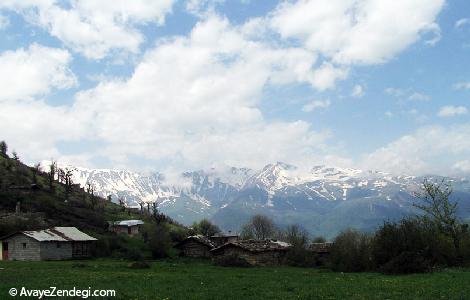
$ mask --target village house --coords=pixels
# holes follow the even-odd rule
[[[233,255],[240,257],[252,265],[260,266],[277,265],[281,264],[285,256],[291,245],[287,243],[275,240],[240,240],[238,241],[230,242],[211,250],[211,253],[214,259],[216,259]]]
[[[1,251],[0,260],[29,260],[33,261],[46,260],[56,260],[73,259],[90,257],[93,243],[98,240],[80,231],[74,227],[55,227],[50,229],[34,231],[25,231],[17,232],[1,238]]]
[[[329,254],[330,252],[331,246],[334,244],[331,242],[325,242],[321,243],[311,243],[308,248],[308,250],[319,255],[320,256],[325,256]]]
[[[127,234],[131,236],[137,235],[140,231],[140,227],[144,224],[144,222],[140,220],[125,220],[123,221],[109,222],[109,230],[118,233],[122,233]]]
[[[226,243],[238,241],[239,240],[239,236],[235,234],[231,234],[233,233],[230,231],[227,232],[229,233],[217,233],[210,237],[210,241],[217,247],[222,245]]]
[[[200,235],[191,236],[178,243],[175,247],[180,251],[180,255],[182,256],[198,258],[207,258],[211,257],[210,250],[214,248],[215,246],[210,240],[205,237]]]

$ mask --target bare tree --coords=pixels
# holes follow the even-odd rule
[[[124,198],[121,196],[122,197],[118,197],[118,202],[120,207],[121,205],[121,210],[123,211],[125,210],[125,206],[126,202]]]
[[[248,223],[243,226],[241,234],[243,238],[254,238],[260,240],[266,239],[274,237],[277,231],[276,227],[271,219],[263,215],[258,215],[253,216]]]
[[[4,157],[7,157],[8,146],[6,142],[4,141],[0,141],[0,155]]]
[[[54,192],[54,184],[55,176],[57,172],[57,162],[53,160],[51,160],[51,163],[49,167],[48,177],[49,181],[49,188],[51,192]]]
[[[18,161],[20,160],[18,155],[16,151],[14,151],[13,150],[12,155],[13,160]]]
[[[295,224],[294,225],[290,225],[284,230],[283,235],[283,239],[287,242],[297,247],[306,247],[309,239],[308,238],[308,232],[303,228],[299,225]]]
[[[86,185],[86,191],[89,195],[90,199],[90,202],[92,206],[92,208],[95,208],[97,204],[97,197],[95,197],[95,187],[91,182],[87,182]]]

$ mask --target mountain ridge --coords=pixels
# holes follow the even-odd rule
[[[386,220],[392,220],[414,212],[412,204],[416,200],[414,196],[425,176],[393,175],[384,172],[322,166],[314,166],[304,171],[293,165],[277,162],[266,166],[260,170],[234,167],[184,172],[178,178],[179,182],[175,182],[175,178],[168,182],[163,174],[158,172],[145,174],[123,170],[101,169],[90,169],[67,166],[74,169],[73,174],[74,182],[83,186],[89,183],[93,184],[98,195],[105,197],[111,195],[115,202],[119,198],[125,199],[128,206],[139,207],[139,203],[158,202],[162,212],[187,225],[203,218],[210,219],[223,228],[235,231],[253,214],[259,213],[271,216],[280,226],[298,222],[313,234],[331,236],[349,226],[362,230],[371,230],[378,224]],[[449,178],[458,192],[466,199],[470,199],[470,183],[466,177],[460,178]],[[441,180],[442,176],[428,176],[432,179]],[[462,218],[468,218],[467,214],[463,214]]]

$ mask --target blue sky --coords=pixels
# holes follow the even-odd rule
[[[381,170],[396,173],[455,175],[470,173],[470,2],[462,0],[404,0],[389,2],[374,0],[225,1],[221,0],[56,1],[50,0],[24,1],[2,0],[0,4],[0,136],[28,163],[54,158],[74,165],[102,168],[127,168],[133,170],[186,170],[225,165],[258,168],[270,162],[283,161],[308,168],[319,164]]]

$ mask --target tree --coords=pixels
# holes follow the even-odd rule
[[[126,210],[125,209],[125,206],[126,202],[124,198],[121,196],[122,197],[118,197],[118,201],[119,205],[120,206],[122,211]]]
[[[53,160],[51,160],[51,163],[49,167],[48,177],[49,181],[49,188],[51,192],[54,192],[54,182],[55,176],[57,172],[57,162],[56,162]]]
[[[201,234],[207,237],[213,236],[215,234],[221,232],[220,228],[216,225],[211,223],[208,219],[203,219],[198,223],[194,223],[193,225],[193,229],[199,234]]]
[[[37,184],[37,175],[40,171],[40,163],[38,163],[34,165],[32,169],[32,173],[33,177],[32,180],[34,184]]]
[[[416,195],[421,201],[421,203],[415,203],[412,205],[421,210],[425,213],[423,218],[430,220],[442,234],[449,236],[453,241],[455,249],[458,251],[460,247],[460,242],[463,235],[466,231],[466,226],[463,225],[457,217],[458,203],[451,203],[450,198],[453,190],[451,183],[444,180],[438,183],[431,182],[426,179],[423,183],[421,190]]]
[[[90,196],[90,200],[93,210],[97,204],[97,197],[95,197],[95,187],[91,182],[87,182],[86,185],[86,191],[89,195]]]
[[[371,248],[371,240],[369,236],[354,230],[349,229],[340,233],[335,239],[330,251],[330,254],[328,258],[328,263],[331,269],[335,271],[350,272],[359,272],[372,269]]]
[[[299,247],[303,248],[307,246],[308,240],[308,232],[303,228],[299,225],[295,224],[294,225],[290,225],[284,230],[283,235],[283,239],[295,247]]]
[[[253,216],[247,224],[242,227],[241,237],[245,239],[252,238],[260,240],[266,239],[274,237],[277,231],[276,227],[271,219],[266,216],[257,214]]]
[[[12,153],[12,157],[15,161],[19,161],[19,157],[16,151],[13,151]]]
[[[315,237],[312,241],[312,243],[325,243],[327,241],[326,238],[325,238],[322,236],[319,236]]]
[[[7,145],[5,141],[0,141],[0,155],[4,156],[2,157],[7,157],[8,146]]]

